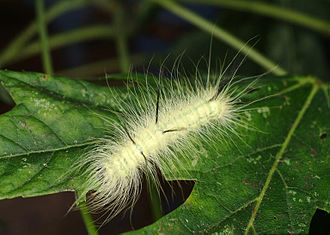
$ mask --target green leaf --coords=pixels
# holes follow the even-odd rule
[[[116,106],[116,92],[112,92],[111,88],[98,86],[82,81],[75,81],[59,77],[55,78],[44,74],[34,73],[24,73],[0,70],[0,80],[4,86],[8,90],[16,104],[12,110],[0,116],[0,199],[22,196],[27,197],[78,189],[82,179],[78,177],[69,177],[65,174],[71,169],[74,162],[83,152],[86,147],[95,144],[95,138],[105,135],[105,122],[99,115],[115,118],[109,107]]]
[[[247,111],[242,115],[255,130],[248,130],[244,127],[236,129],[242,140],[233,136],[233,141],[227,141],[220,138],[211,143],[205,143],[205,147],[191,162],[186,165],[187,174],[181,173],[180,179],[192,179],[196,181],[193,191],[185,203],[177,209],[150,226],[131,233],[160,234],[222,233],[227,234],[255,233],[266,234],[308,233],[309,225],[316,208],[321,208],[330,212],[330,196],[329,192],[330,178],[330,166],[329,162],[330,144],[328,135],[330,130],[329,117],[330,112],[327,100],[327,93],[328,85],[322,84],[314,78],[306,77],[292,77],[273,80],[266,79],[259,82],[261,89],[250,96],[250,100],[261,100],[250,106],[251,110]]]
[[[262,78],[258,85],[260,89],[248,95],[245,102],[256,100],[242,116],[254,130],[238,127],[239,138],[232,134],[229,139],[217,138],[212,142],[204,141],[199,153],[185,166],[187,171],[179,172],[180,179],[195,179],[196,183],[192,193],[184,204],[152,225],[135,233],[157,233],[226,232],[289,233],[307,233],[310,220],[316,208],[321,208],[330,212],[330,197],[328,187],[330,180],[329,151],[329,110],[326,96],[328,87],[316,79],[309,77],[283,77],[281,78]],[[116,120],[114,113],[118,108],[118,100],[123,98],[128,94],[123,89],[98,86],[85,82],[35,73],[23,73],[0,70],[0,79],[15,101],[16,105],[12,110],[0,116],[0,199],[22,196],[26,197],[79,189],[83,178],[76,175],[67,175],[67,172],[87,148],[95,144],[95,138],[105,136],[106,122],[102,117]],[[164,172],[168,180],[173,179]]]

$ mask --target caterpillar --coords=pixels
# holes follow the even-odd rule
[[[156,169],[174,175],[178,172],[185,171],[183,161],[189,161],[191,156],[196,152],[201,144],[201,140],[212,141],[212,133],[219,133],[224,139],[231,132],[235,133],[234,126],[243,124],[239,114],[247,106],[240,104],[240,99],[246,92],[253,82],[243,88],[237,88],[233,75],[226,83],[223,75],[212,78],[209,73],[206,79],[198,78],[193,81],[186,79],[172,79],[160,80],[155,87],[147,80],[145,85],[128,88],[129,99],[117,101],[121,111],[118,117],[119,122],[108,121],[112,134],[101,139],[99,144],[82,156],[78,164],[80,169],[84,169],[83,174],[87,179],[83,187],[86,193],[91,188],[97,189],[92,194],[92,199],[90,203],[93,212],[106,209],[109,213],[106,219],[110,220],[126,208],[131,208],[136,202],[140,193],[142,177],[147,175],[157,182]]]

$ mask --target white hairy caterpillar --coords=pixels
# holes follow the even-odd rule
[[[93,198],[90,204],[94,211],[105,210],[110,212],[106,219],[111,219],[123,210],[134,205],[139,195],[141,188],[142,175],[148,175],[157,183],[156,172],[157,167],[162,172],[173,173],[184,169],[182,162],[189,160],[190,153],[194,153],[202,138],[212,142],[211,132],[215,130],[225,137],[230,131],[236,134],[234,129],[235,125],[242,125],[239,115],[245,106],[239,104],[239,100],[246,92],[252,83],[244,88],[238,89],[233,81],[234,76],[224,85],[223,75],[212,79],[209,74],[205,82],[200,78],[192,82],[187,79],[178,79],[163,81],[164,86],[160,85],[153,87],[147,82],[144,86],[134,87],[128,90],[131,97],[128,101],[119,100],[118,104],[121,108],[120,123],[109,123],[114,134],[102,139],[100,144],[86,154],[79,163],[79,168],[85,168],[84,174],[88,177],[83,187],[88,191],[91,187],[96,189],[92,196]]]

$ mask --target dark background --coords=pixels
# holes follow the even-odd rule
[[[329,62],[330,54],[330,34],[322,34],[305,28],[262,16],[230,10],[195,4],[188,4],[190,9],[224,28],[245,42],[251,40],[250,44],[287,70],[292,74],[303,74],[316,76],[323,80],[330,80]],[[192,61],[196,63],[203,56],[207,58],[211,39],[210,35],[202,32],[183,20],[157,7],[153,7],[150,12],[137,28],[136,32],[129,37],[128,44],[130,54],[139,58],[131,62],[133,71],[145,71],[150,61],[154,61],[148,70],[156,73],[160,63],[169,55],[169,57],[164,64],[170,69],[177,56],[184,52],[183,66],[188,70],[194,68]],[[0,201],[0,234],[87,234],[79,211],[72,211],[67,215],[65,214],[76,198],[73,193],[67,192],[34,198],[17,198]],[[106,73],[116,73],[121,71],[117,57],[116,42],[112,39],[101,39],[77,43],[52,50],[53,65],[55,74],[71,77],[82,77],[90,80],[102,76]],[[35,17],[34,1],[30,0],[0,0],[0,53]],[[112,10],[96,5],[90,6],[61,15],[48,25],[49,37],[57,33],[97,23],[111,24],[113,17]],[[128,216],[121,215],[112,222],[100,229],[100,234],[112,234],[128,230],[132,224],[137,228],[152,222],[150,206],[147,192],[143,190],[142,197],[132,215],[133,223],[129,222]],[[311,1],[307,0],[272,0],[273,3],[301,11],[329,21],[330,9],[330,2],[326,0]],[[41,56],[38,54],[22,60],[5,64],[1,67],[21,71],[43,71]],[[212,47],[212,65],[217,64],[218,59],[231,58],[237,52],[225,44],[214,39]],[[319,210],[313,218],[311,232],[320,234],[330,221],[329,216],[326,212]],[[241,75],[254,75],[264,73],[264,69],[247,59],[240,70]],[[178,196],[171,200],[171,206],[163,205],[164,212],[168,212],[183,202],[193,187],[193,182],[186,182],[184,197]],[[134,22],[134,16],[139,8],[140,1],[127,1],[123,4],[128,16],[132,16],[133,20],[127,19],[127,27]],[[103,65],[91,70],[68,70],[79,66],[99,61],[106,61]],[[0,114],[9,111],[14,104],[0,99]],[[52,6],[56,1],[46,0],[46,7]],[[33,40],[38,40],[36,35]]]

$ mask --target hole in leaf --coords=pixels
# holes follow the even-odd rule
[[[163,216],[171,212],[177,208],[184,203],[189,196],[193,189],[195,182],[196,181],[190,180],[166,181],[163,175],[159,171],[158,175],[160,184],[162,188],[158,194],[151,196],[154,197],[159,197],[155,201],[160,201],[161,215],[158,216],[154,214],[152,206],[150,193],[148,190],[148,184],[146,179],[143,180],[142,189],[141,195],[132,210],[130,209],[122,212],[113,219],[104,225],[100,228],[100,232],[106,234],[117,234],[127,232],[132,230],[136,230],[149,225],[153,223]],[[98,215],[92,215],[96,220],[99,218],[98,223],[101,224],[103,222]]]
[[[0,83],[0,114],[5,113],[11,110],[15,105],[14,101],[12,99],[8,93]]]
[[[324,139],[327,138],[327,133],[323,133],[320,135],[320,139]]]
[[[5,103],[0,100],[0,114],[6,113],[7,112],[11,110],[14,106],[9,105]]]
[[[317,209],[313,216],[311,221],[309,230],[309,234],[327,234],[329,233],[330,215],[330,214],[323,210],[319,209]]]
[[[28,235],[49,234],[47,235],[56,234],[88,234],[80,214],[79,210],[74,210],[66,215],[67,211],[74,202],[75,200],[74,192],[63,192],[61,193],[53,194],[42,196],[26,198],[19,197],[17,198],[0,200],[0,234],[2,235],[21,234]]]

